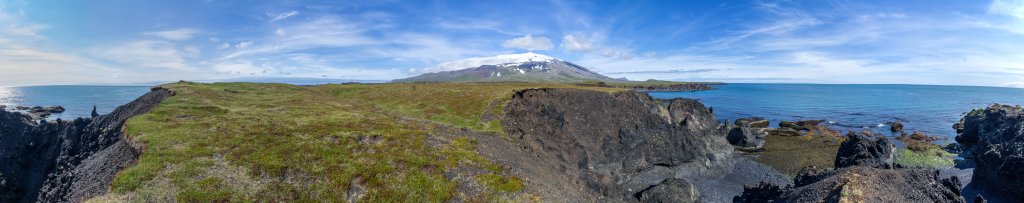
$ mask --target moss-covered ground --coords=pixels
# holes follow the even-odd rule
[[[569,85],[512,83],[490,84],[373,84],[302,86],[278,84],[228,83],[206,84],[181,82],[163,86],[178,93],[147,114],[132,118],[126,125],[126,134],[131,140],[143,143],[145,148],[138,162],[119,173],[114,182],[112,192],[95,200],[207,202],[323,202],[338,202],[357,197],[364,202],[445,202],[455,198],[495,200],[523,190],[522,180],[504,173],[502,168],[480,156],[475,149],[475,142],[469,138],[454,139],[437,146],[429,144],[427,140],[440,136],[435,129],[441,125],[467,128],[475,131],[501,133],[501,126],[497,119],[488,119],[488,115],[500,115],[501,109],[514,90],[545,87],[586,88],[607,91],[620,91],[615,89]],[[486,187],[486,197],[466,197],[457,188],[458,183],[445,177],[446,171],[456,167],[474,167],[486,170],[472,179]]]
[[[754,153],[757,157],[755,160],[770,166],[781,172],[790,176],[795,176],[800,169],[809,166],[814,166],[821,169],[833,168],[840,143],[846,139],[840,135],[838,131],[819,126],[800,136],[783,136],[771,135],[767,136],[763,151]]]

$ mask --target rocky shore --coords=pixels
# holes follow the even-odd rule
[[[1024,111],[1021,106],[1014,106],[995,104],[983,109],[979,109],[969,112],[953,127],[957,132],[956,140],[962,147],[962,154],[965,159],[972,160],[976,167],[973,172],[973,181],[992,190],[1009,195],[1020,200],[1024,199]]]
[[[109,190],[110,184],[117,172],[135,161],[142,147],[124,138],[123,125],[127,119],[147,112],[166,98],[175,94],[171,91],[158,87],[134,101],[119,107],[109,114],[96,116],[91,118],[80,118],[70,121],[61,120],[36,122],[32,116],[0,110],[0,202],[81,202],[88,198],[105,193]],[[34,112],[38,108],[28,108]]]

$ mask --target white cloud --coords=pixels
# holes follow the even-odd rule
[[[283,36],[287,34],[286,33],[283,29],[278,28],[275,32],[275,35],[279,36]]]
[[[235,45],[236,48],[241,49],[246,49],[253,45],[254,42],[252,41],[242,41]]]
[[[1019,19],[1024,20],[1024,0],[994,0],[989,7],[989,12],[994,13],[1006,15],[1015,17]]]
[[[188,65],[187,58],[194,58],[199,54],[197,48],[188,48],[180,49],[172,43],[164,41],[141,40],[112,45],[105,45],[92,48],[92,53],[99,58],[129,66],[144,68],[170,69],[182,71],[190,71],[194,69],[192,66]]]
[[[190,39],[196,34],[200,32],[196,29],[186,28],[179,28],[181,29],[165,30],[159,31],[143,32],[139,33],[146,36],[151,36],[163,38],[169,40],[185,40]]]
[[[216,48],[218,49],[224,49],[229,48],[232,46],[228,43],[223,43]]]
[[[590,41],[583,37],[569,34],[563,36],[563,40],[562,45],[563,49],[571,52],[590,51],[594,48]]]
[[[502,43],[502,46],[506,48],[514,48],[530,50],[550,50],[553,46],[551,40],[545,37],[540,36],[538,37],[534,37],[529,34],[523,37],[511,39],[506,41]]]
[[[271,22],[285,19],[296,15],[300,13],[297,11],[291,10],[293,11],[282,12],[284,13],[273,14],[269,13],[265,14],[269,17],[272,17],[270,21],[272,21]]]

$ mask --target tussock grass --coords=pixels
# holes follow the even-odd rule
[[[129,139],[144,143],[146,147],[137,164],[120,172],[113,184],[113,192],[96,200],[208,202],[296,201],[300,202],[319,201],[340,202],[351,196],[361,196],[361,201],[378,202],[445,202],[457,195],[457,183],[445,177],[446,169],[467,165],[485,169],[489,172],[475,178],[490,190],[488,194],[501,194],[523,190],[519,178],[505,175],[500,167],[477,154],[474,140],[460,137],[440,146],[430,146],[426,141],[439,135],[433,130],[436,125],[462,127],[474,130],[502,133],[499,119],[485,120],[487,114],[500,115],[503,107],[514,90],[547,87],[580,88],[614,91],[619,89],[523,83],[326,85],[308,87],[280,84],[230,83],[203,84],[195,83],[176,83],[162,86],[178,92],[149,113],[130,119],[125,130]],[[492,109],[490,104],[497,101]]]

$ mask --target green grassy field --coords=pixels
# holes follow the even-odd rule
[[[504,173],[501,167],[481,157],[475,150],[475,140],[464,138],[448,139],[435,128],[442,126],[454,126],[500,135],[500,122],[496,119],[484,121],[487,114],[499,115],[504,104],[515,90],[541,87],[586,88],[607,91],[620,91],[615,89],[552,84],[499,83],[477,84],[419,84],[329,85],[308,87],[280,84],[228,83],[208,84],[186,83],[162,85],[178,93],[149,113],[130,119],[125,133],[132,140],[146,144],[137,164],[122,171],[115,179],[112,192],[93,201],[173,201],[196,202],[307,201],[345,201],[345,197],[360,196],[362,201],[381,202],[444,202],[454,198],[479,201],[501,201],[516,197],[524,189],[520,179]],[[445,172],[457,167],[475,167],[486,171],[472,179],[487,189],[479,194],[462,194],[456,189],[459,183],[445,177]],[[427,144],[429,139],[444,140],[438,145]]]

